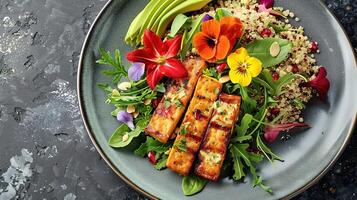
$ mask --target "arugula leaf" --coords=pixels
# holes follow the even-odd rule
[[[244,177],[245,175],[243,170],[243,166],[242,161],[243,160],[245,164],[249,169],[250,173],[252,174],[253,180],[253,186],[259,186],[266,191],[272,194],[272,190],[270,188],[263,184],[262,177],[258,176],[257,171],[253,163],[253,162],[257,163],[262,161],[263,157],[262,155],[247,152],[247,148],[249,147],[249,144],[235,144],[230,146],[231,153],[232,153],[235,158],[234,162],[235,175],[234,173],[233,179],[237,181]]]
[[[119,50],[117,49],[116,48],[114,55],[114,59],[112,56],[108,50],[108,52],[101,48],[99,50],[101,57],[100,59],[96,61],[96,63],[104,65],[109,65],[113,67],[115,69],[109,70],[103,70],[102,72],[104,75],[113,77],[112,83],[116,84],[124,77],[128,78],[128,74],[125,68],[122,63],[121,54]]]
[[[273,151],[269,149],[264,143],[261,139],[260,135],[258,134],[256,139],[256,143],[257,147],[271,163],[275,160],[283,161],[283,159],[277,155],[272,152]]]
[[[155,155],[159,154],[164,153],[170,149],[172,145],[171,143],[164,144],[160,142],[149,136],[147,136],[146,141],[145,143],[141,144],[141,146],[137,149],[134,152],[134,154],[138,156],[143,157],[148,153],[151,151],[153,151],[157,154]]]
[[[232,14],[229,10],[222,8],[218,8],[216,11],[215,19],[219,21],[224,17],[228,16],[232,16]]]
[[[229,149],[230,151],[230,155],[233,160],[233,171],[234,169],[233,179],[237,181],[242,179],[242,178],[246,176],[246,174],[244,172],[244,167],[242,163],[240,155],[239,150],[235,145],[230,145]]]
[[[143,131],[149,122],[150,118],[148,117],[146,117],[141,119],[136,123],[136,127],[134,130],[130,130],[128,126],[124,124],[120,125],[115,131],[112,135],[108,142],[111,147],[117,148],[121,148],[126,146],[129,145],[134,138],[139,136]],[[125,139],[123,142],[123,138]],[[124,138],[127,137],[126,139]]]
[[[199,32],[202,22],[202,20],[205,14],[201,14],[192,24],[191,30],[185,34],[182,40],[182,46],[180,54],[181,61],[182,60],[186,57],[187,52],[188,52],[192,45],[192,40],[194,36],[197,32]]]
[[[175,37],[175,36],[185,24],[190,18],[183,14],[180,14],[176,16],[172,23],[170,33],[167,35],[172,38]]]
[[[253,81],[259,84],[267,89],[270,94],[274,96],[278,96],[284,93],[286,91],[283,91],[283,87],[291,81],[296,78],[296,75],[292,73],[289,73],[279,78],[279,80],[274,80],[272,76],[272,75],[268,69],[264,69],[259,77],[254,78]]]
[[[281,63],[283,61],[287,58],[289,53],[290,53],[293,46],[293,44],[289,41],[284,39],[276,38],[267,38],[265,39],[257,40],[248,44],[247,46],[247,50],[250,56],[258,58],[263,64],[264,67],[271,67]],[[271,45],[276,42],[279,44],[280,48],[280,52],[277,57],[272,57],[270,53],[270,49]]]
[[[253,113],[254,111],[257,107],[257,102],[256,100],[251,98],[248,93],[248,88],[244,87],[242,87],[238,84],[236,85],[238,85],[240,89],[240,93],[242,97],[242,106],[245,113]]]
[[[163,155],[158,161],[156,165],[154,167],[156,168],[154,169],[161,170],[163,169],[166,168],[166,164],[168,157],[167,155]]]
[[[245,114],[240,123],[240,124],[236,129],[236,131],[237,135],[230,140],[233,142],[240,142],[240,143],[244,141],[249,140],[252,138],[251,135],[246,135],[251,123],[253,119],[253,117],[252,115],[247,113],[248,114]]]
[[[194,175],[190,174],[190,175],[183,177],[182,183],[182,187],[183,193],[187,196],[189,196],[197,193],[203,190],[204,187],[206,186],[207,182],[206,180]]]

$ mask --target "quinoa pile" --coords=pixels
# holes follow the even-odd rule
[[[284,17],[277,17],[267,12],[258,12],[258,8],[259,4],[254,0],[247,0],[247,3],[241,3],[244,1],[238,0],[228,0],[224,1],[220,0],[216,4],[205,7],[203,11],[214,15],[216,8],[225,8],[231,11],[232,14],[240,19],[244,25],[245,33],[241,40],[242,47],[250,42],[268,37],[277,37],[289,40],[293,43],[293,48],[287,59],[277,67],[269,69],[273,75],[273,78],[278,79],[288,73],[292,72],[301,75],[283,87],[287,92],[275,97],[276,104],[269,107],[266,119],[269,122],[273,120],[277,123],[304,122],[304,118],[300,115],[304,108],[304,104],[308,103],[313,96],[314,90],[309,87],[302,87],[301,84],[305,81],[313,80],[320,67],[316,64],[315,54],[320,52],[317,43],[310,40],[304,33],[304,28],[301,26],[296,27],[290,24],[291,19],[299,23],[300,20],[294,13],[281,7],[275,7],[274,9],[281,12]],[[282,30],[277,33],[273,26],[278,27]]]

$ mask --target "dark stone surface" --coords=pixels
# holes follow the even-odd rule
[[[82,43],[91,23],[101,8],[105,4],[105,0],[0,0],[0,199],[64,199],[68,200],[77,199],[142,199],[141,195],[134,191],[122,181],[111,171],[100,157],[86,135],[80,117],[76,94],[76,78],[78,59]],[[357,199],[357,136],[354,136],[348,148],[330,172],[316,185],[296,198],[300,200],[311,199]],[[327,5],[338,17],[347,31],[356,49],[357,47],[357,0],[326,0]]]

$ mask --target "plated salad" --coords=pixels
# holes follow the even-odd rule
[[[320,52],[317,41],[311,41],[304,34],[304,28],[290,25],[290,21],[300,21],[293,12],[274,6],[273,0],[229,0],[225,1],[201,0],[151,0],[132,22],[125,38],[125,42],[134,47],[133,51],[126,54],[126,60],[131,64],[128,68],[124,66],[120,50],[115,50],[114,56],[101,48],[101,57],[96,63],[113,67],[102,71],[103,74],[112,77],[112,83],[100,84],[108,96],[106,103],[111,104],[115,107],[111,115],[119,121],[119,125],[109,140],[109,145],[114,148],[124,148],[131,144],[139,144],[133,154],[145,158],[158,170],[168,169],[182,176],[182,190],[185,195],[193,195],[201,191],[209,181],[218,181],[223,178],[227,177],[234,181],[240,182],[250,174],[254,187],[258,186],[270,193],[274,192],[269,186],[264,184],[263,177],[259,176],[258,165],[266,159],[271,162],[284,160],[269,148],[268,144],[280,139],[287,139],[284,133],[294,128],[309,128],[301,114],[307,103],[315,96],[325,101],[330,85],[325,67],[316,65],[315,54]]]

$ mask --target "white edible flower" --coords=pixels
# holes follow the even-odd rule
[[[131,83],[129,82],[123,82],[118,84],[118,89],[122,91],[125,91],[131,88]]]

